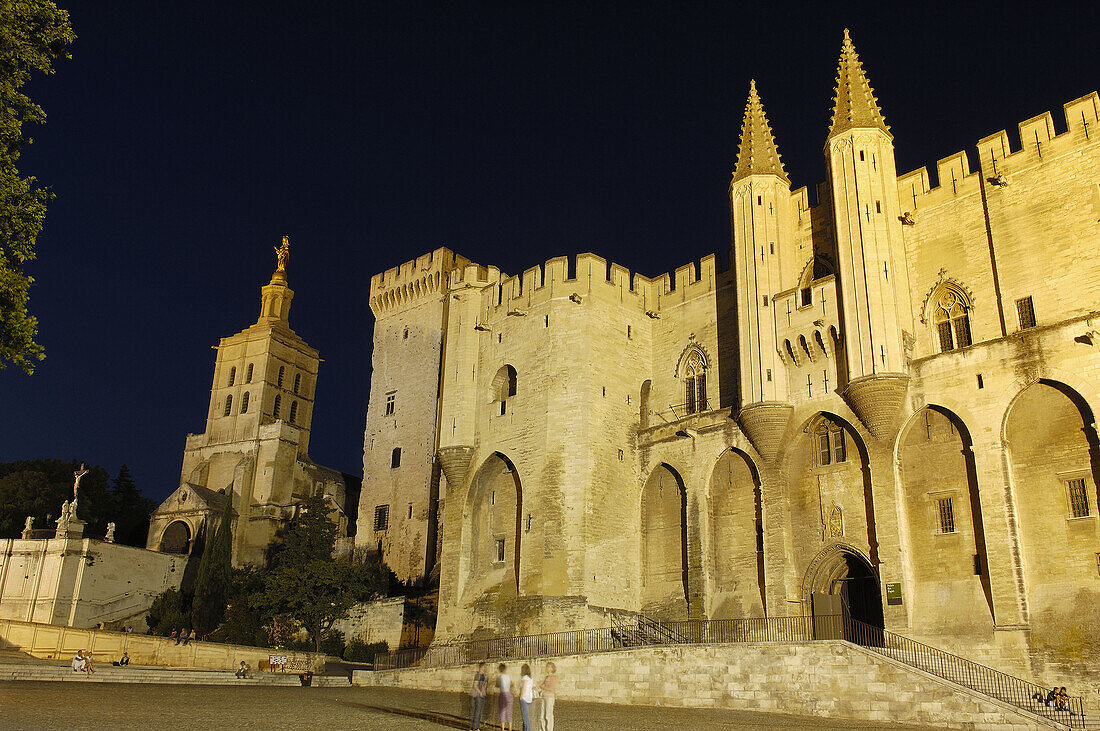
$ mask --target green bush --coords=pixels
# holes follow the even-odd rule
[[[385,641],[367,644],[359,640],[352,640],[346,647],[342,655],[343,659],[349,662],[357,662],[368,663],[373,662],[375,654],[389,651],[388,645]]]

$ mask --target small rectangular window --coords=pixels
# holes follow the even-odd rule
[[[395,407],[396,393],[386,395],[385,416],[389,416],[395,414]]]
[[[770,248],[770,254],[774,255],[775,253],[775,246],[774,242],[770,242],[769,244]]]
[[[801,291],[801,306],[808,306],[812,304],[812,288],[803,288]]]
[[[937,507],[939,523],[939,532],[942,534],[948,534],[955,533],[955,522],[953,512],[952,498],[942,498],[937,500]]]
[[[631,325],[627,324],[627,335],[628,339],[630,339],[632,335]]]
[[[1032,296],[1016,300],[1020,329],[1026,329],[1034,327],[1036,323],[1033,305]]]
[[[843,430],[838,429],[830,432],[832,440],[833,463],[840,463],[846,461],[846,447]]]
[[[979,389],[983,389],[984,387],[984,383],[982,374],[977,374],[977,388]]]
[[[506,413],[507,405],[507,400],[503,400],[499,402],[500,404],[499,415],[503,417]]]
[[[391,455],[391,468],[397,468],[400,466],[401,458],[401,448],[393,448]]]
[[[498,344],[501,343],[502,343],[502,333],[498,333]]]
[[[865,159],[863,150],[860,150],[859,153],[859,157],[860,161],[864,161]]]
[[[384,531],[388,529],[389,513],[389,505],[378,505],[375,510],[374,523],[373,527],[374,531]]]
[[[1084,478],[1067,480],[1071,516],[1075,518],[1086,517],[1090,515],[1090,508],[1087,489]]]
[[[525,528],[526,532],[530,532],[532,526],[533,518],[531,514],[526,515]]]
[[[412,519],[413,513],[413,505],[410,503],[408,506],[408,512],[407,517],[408,519]]]
[[[761,196],[757,196],[758,200],[757,201],[758,205],[762,205],[762,198]]]
[[[983,574],[982,567],[981,555],[976,553],[977,554],[973,554],[973,571],[974,575],[979,576]]]
[[[881,213],[881,203],[880,201],[876,201],[876,213]]]
[[[767,374],[767,381],[770,382],[772,381],[772,369],[767,369],[766,376]]]
[[[767,295],[763,295],[763,306],[768,308],[769,304],[769,296]]]
[[[496,540],[496,562],[505,562],[505,539],[501,538]]]
[[[618,460],[621,462],[625,461],[624,460],[624,450],[619,448],[618,453]]]
[[[820,466],[825,466],[831,464],[832,452],[830,446],[830,438],[828,432],[823,432],[818,437],[819,461]]]
[[[547,315],[545,316],[544,327],[549,327],[549,316]]]

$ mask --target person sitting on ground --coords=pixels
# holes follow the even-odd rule
[[[72,661],[72,668],[73,672],[81,672],[85,671],[86,665],[86,659],[84,658],[82,650],[78,650],[75,655]]]
[[[1071,709],[1069,705],[1069,698],[1066,686],[1062,686],[1058,691],[1056,698],[1056,709],[1069,712],[1071,716],[1077,713]]]
[[[1058,691],[1057,688],[1052,688],[1047,694],[1045,698],[1045,705],[1050,708],[1054,708],[1056,704],[1056,700],[1058,695]]]
[[[119,660],[112,663],[115,666],[124,666],[129,665],[130,661],[127,653],[123,652],[122,656]]]
[[[85,672],[89,674],[94,674],[93,660],[92,655],[90,652],[85,651],[84,655],[85,663]]]
[[[244,660],[242,660],[239,667],[236,672],[235,676],[240,679],[249,678],[253,678],[250,667]]]

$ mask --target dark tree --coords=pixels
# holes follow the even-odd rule
[[[199,565],[195,584],[191,615],[194,628],[200,637],[210,633],[219,626],[225,615],[231,571],[232,531],[232,495],[229,494],[218,526],[211,540],[207,540]]]
[[[33,373],[36,361],[44,357],[43,348],[36,342],[37,320],[27,312],[28,290],[34,279],[24,271],[24,265],[34,259],[36,240],[44,221],[47,203],[54,195],[40,186],[34,176],[22,177],[16,165],[23,146],[33,141],[24,137],[23,123],[42,124],[46,117],[44,110],[20,90],[35,73],[52,74],[55,59],[70,58],[68,47],[75,39],[67,12],[59,9],[50,0],[0,0],[0,370],[12,362],[28,374]]]
[[[144,547],[146,543],[150,515],[156,507],[156,503],[142,495],[129,472],[128,468],[125,464],[120,467],[118,474],[111,484],[111,498],[114,516],[113,520],[116,524],[116,542],[128,545]]]

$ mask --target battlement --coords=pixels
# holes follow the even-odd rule
[[[470,263],[468,259],[441,247],[429,253],[373,276],[370,282],[369,305],[376,316],[394,308],[417,299],[426,294],[438,292],[453,270],[466,268]]]
[[[1100,141],[1100,96],[1095,91],[1063,105],[1067,129],[1060,134],[1056,133],[1053,116],[1047,111],[1018,124],[1020,146],[1013,151],[1007,131],[1001,130],[977,141],[978,170],[971,172],[966,152],[958,152],[937,162],[937,185],[931,186],[927,169],[921,168],[899,176],[899,195],[902,211],[912,211],[942,203],[949,199],[980,191],[983,177],[992,183],[993,179],[1065,154]]]
[[[656,312],[673,303],[680,303],[712,291],[718,286],[720,273],[716,257],[712,255],[677,268],[672,275],[665,273],[652,278],[632,273],[626,268],[590,253],[581,253],[571,260],[567,257],[555,257],[516,276],[501,275],[498,288],[489,293],[489,305],[500,310],[524,309],[553,298],[576,295],[582,298],[592,296],[605,300],[613,299],[621,303],[628,303],[642,312]]]

